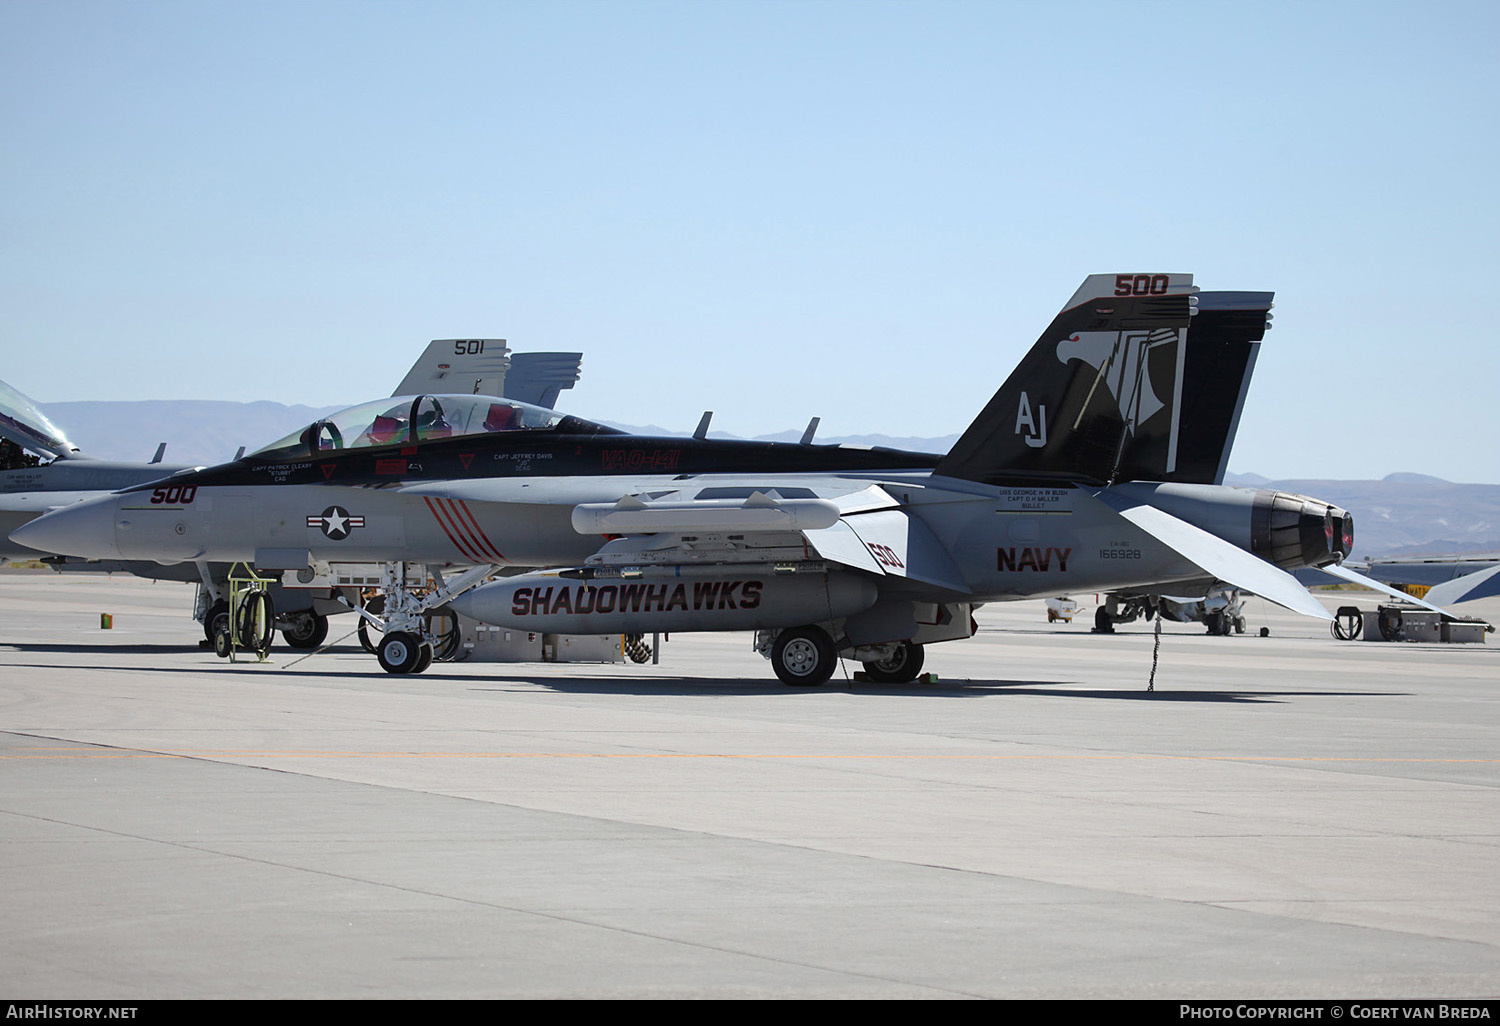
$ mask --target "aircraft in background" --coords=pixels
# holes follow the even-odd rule
[[[1173,479],[1221,460],[1222,437],[1239,412],[1214,385],[1226,359],[1211,337],[1190,331],[1195,313],[1244,293],[1198,293],[1189,274],[1122,274],[1089,276],[947,455],[848,446],[642,437],[534,406],[467,395],[428,394],[375,401],[333,415],[240,460],[52,512],[16,532],[19,543],[97,558],[248,561],[307,587],[331,588],[378,572],[386,598],[379,658],[390,673],[420,672],[433,658],[423,616],[444,603],[480,621],[514,629],[562,633],[753,630],[780,679],[795,686],[823,684],[842,657],[860,661],[876,681],[915,680],[927,645],[973,635],[972,609],[987,602],[1080,591],[1175,590],[1185,582],[1218,581],[1325,620],[1331,616],[1287,571],[1310,566],[1336,567],[1352,549],[1352,518],[1342,509],[1307,497]],[[456,572],[430,595],[406,585],[408,563]],[[516,567],[566,568],[490,581],[498,570]]]
[[[84,454],[27,396],[0,380],[0,528],[6,535],[0,546],[0,562],[39,558],[49,554],[10,542],[8,534],[51,508],[158,479],[192,467],[162,464],[164,445],[150,462],[132,462],[95,459]]]
[[[164,442],[150,463],[98,460],[86,455],[23,394],[0,381],[0,533],[0,561],[41,559],[60,572],[125,572],[150,579],[202,584],[194,615],[211,641],[217,623],[228,617],[228,563],[193,562],[164,565],[151,560],[90,560],[11,543],[9,534],[48,510],[203,467],[162,464]],[[444,339],[431,341],[396,389],[444,386],[445,391],[460,389],[548,406],[579,380],[582,354],[564,352],[514,353],[503,339]],[[328,593],[305,590],[284,593],[278,586],[273,593],[277,624],[290,646],[314,648],[327,636],[327,615],[347,611],[347,605]]]
[[[1500,552],[1422,557],[1386,557],[1369,560],[1366,575],[1385,584],[1422,586],[1428,590],[1421,597],[1427,602],[1445,606],[1500,596]]]
[[[1113,633],[1115,625],[1143,618],[1148,622],[1158,616],[1180,623],[1202,623],[1210,635],[1226,635],[1245,632],[1244,604],[1246,596],[1238,589],[1211,583],[1201,583],[1181,589],[1187,592],[1198,590],[1201,594],[1168,595],[1157,592],[1110,592],[1095,609],[1094,633]]]

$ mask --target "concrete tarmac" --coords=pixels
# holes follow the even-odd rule
[[[7,570],[0,581],[0,994],[24,999],[669,997],[862,998],[1474,998],[1500,995],[1500,638],[1473,645],[1334,642],[1324,625],[1252,599],[1245,636],[1207,637],[1197,625],[1166,626],[1151,692],[1152,626],[1093,636],[1090,616],[1051,625],[1037,600],[984,608],[979,637],[927,650],[939,683],[893,687],[836,679],[819,690],[784,689],[744,635],[674,635],[656,665],[439,663],[422,676],[389,676],[350,639],[308,659],[279,646],[267,663],[222,661],[198,647],[189,586]],[[1375,597],[1342,592],[1324,601],[1373,608]],[[347,616],[333,620],[332,639],[354,630]]]

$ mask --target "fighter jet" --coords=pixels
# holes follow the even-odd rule
[[[124,572],[150,579],[203,583],[194,618],[202,622],[206,638],[211,641],[218,625],[228,619],[228,564],[202,560],[165,564],[149,559],[69,559],[51,550],[40,550],[8,541],[9,535],[44,512],[133,485],[159,481],[185,471],[205,468],[161,463],[162,448],[151,463],[98,460],[86,455],[26,396],[0,380],[0,538],[0,561],[45,558],[54,569],[65,572]],[[581,352],[514,353],[503,339],[433,339],[397,386],[396,394],[416,388],[463,389],[472,393],[507,397],[551,408],[562,389],[572,388],[580,378]],[[302,589],[289,593],[277,588],[274,593],[277,624],[288,644],[298,648],[315,648],[327,635],[327,615],[348,609],[331,592]]]
[[[1224,294],[1198,293],[1189,274],[1090,275],[948,454],[844,446],[637,436],[531,405],[470,395],[419,395],[364,404],[333,415],[240,460],[52,512],[15,532],[21,544],[100,558],[245,560],[284,573],[283,583],[323,588],[378,574],[387,595],[379,662],[392,673],[420,672],[432,659],[423,614],[442,603],[483,622],[520,630],[568,633],[749,630],[783,683],[812,686],[827,682],[841,657],[860,661],[875,681],[906,682],[919,676],[926,646],[974,634],[973,610],[983,603],[1068,592],[1156,588],[1205,579],[1231,584],[1308,615],[1331,618],[1287,570],[1338,564],[1352,549],[1352,517],[1316,499],[1174,479],[1218,454],[1219,425],[1234,413],[1202,401],[1202,381],[1214,379],[1212,353],[1201,377],[1186,372],[1198,359],[1192,317]],[[426,596],[406,585],[408,563],[454,574]],[[497,569],[554,567],[494,581]]]
[[[1449,605],[1500,596],[1500,553],[1489,552],[1419,557],[1389,557],[1370,559],[1366,575],[1387,584],[1424,586],[1428,589],[1424,597],[1430,603]]]
[[[27,396],[0,380],[0,530],[6,535],[51,508],[161,478],[192,467],[160,463],[160,454],[151,462],[131,462],[95,459],[83,453]],[[22,559],[34,559],[49,553],[8,542],[0,544],[0,562]]]

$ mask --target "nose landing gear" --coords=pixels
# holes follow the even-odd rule
[[[494,573],[498,567],[487,565],[472,568],[446,585],[436,567],[427,567],[427,574],[419,574],[420,583],[410,581],[406,563],[390,563],[383,566],[381,588],[384,594],[372,599],[356,610],[363,619],[360,630],[361,643],[366,649],[374,652],[382,668],[393,674],[422,673],[435,661],[451,658],[459,651],[460,635],[457,617],[443,606],[457,595],[481,583]],[[427,588],[429,574],[437,587]],[[379,632],[378,641],[367,627]]]

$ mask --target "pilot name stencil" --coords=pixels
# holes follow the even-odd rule
[[[1065,490],[1052,488],[1033,488],[1031,489],[1009,489],[1001,491],[995,513],[1006,514],[1048,512],[1053,513],[1071,513],[1069,493]]]

